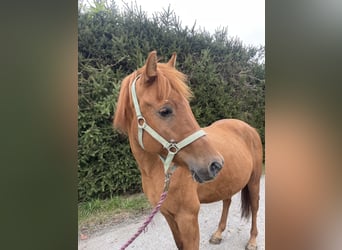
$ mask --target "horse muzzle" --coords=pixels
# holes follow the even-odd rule
[[[223,166],[223,160],[219,160],[221,161],[215,161],[211,162],[207,168],[202,168],[204,169],[193,167],[190,168],[190,169],[193,179],[199,183],[202,183],[210,181],[214,179],[218,174],[221,170]]]

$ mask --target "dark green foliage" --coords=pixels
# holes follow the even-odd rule
[[[98,65],[94,67],[84,59],[84,63],[80,60],[79,84],[78,88],[79,98],[78,133],[78,154],[79,200],[85,200],[91,198],[104,198],[117,193],[132,192],[140,191],[140,184],[139,172],[135,162],[132,157],[126,138],[112,129],[113,112],[115,108],[115,103],[119,94],[120,81],[117,77],[122,78],[121,74],[115,74],[109,66]]]
[[[177,68],[188,76],[188,81],[194,93],[194,97],[191,102],[192,109],[200,125],[205,126],[219,119],[226,118],[237,118],[247,122],[258,129],[264,143],[264,92],[265,88],[264,69],[264,63],[259,60],[263,58],[263,47],[246,47],[237,39],[228,39],[227,29],[221,29],[212,35],[205,31],[199,31],[192,27],[182,27],[180,20],[172,10],[168,9],[154,14],[153,18],[148,18],[146,13],[135,5],[129,6],[121,13],[114,4],[107,6],[102,1],[98,0],[94,6],[86,11],[79,11],[78,19],[79,65],[78,89],[79,97],[78,163],[79,185],[78,195],[80,201],[96,198],[106,198],[114,194],[131,193],[141,191],[141,185],[140,174],[130,150],[127,138],[113,130],[112,121],[121,82],[124,77],[143,65],[148,54],[151,50],[156,50],[162,61],[166,61],[173,52],[177,52]]]

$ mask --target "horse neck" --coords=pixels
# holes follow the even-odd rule
[[[136,140],[130,137],[130,143],[133,154],[138,164],[139,169],[141,173],[142,179],[142,184],[144,192],[152,204],[156,204],[158,201],[163,189],[165,177],[163,165],[158,155],[149,153],[143,150]]]

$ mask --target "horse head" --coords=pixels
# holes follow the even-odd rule
[[[138,147],[148,154],[158,154],[167,161],[169,154],[172,154],[172,160],[176,165],[183,166],[187,166],[191,172],[194,179],[201,183],[211,180],[216,177],[223,165],[223,157],[213,148],[204,132],[202,131],[191,110],[189,103],[192,94],[190,89],[186,83],[186,76],[175,68],[176,60],[175,52],[167,63],[159,63],[157,59],[157,54],[154,50],[149,55],[144,66],[125,78],[122,83],[114,119],[114,126],[129,136],[132,147]]]

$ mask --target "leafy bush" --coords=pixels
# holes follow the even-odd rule
[[[78,13],[79,73],[78,91],[79,95],[78,164],[79,186],[78,193],[80,201],[96,198],[105,198],[116,194],[141,192],[141,185],[140,174],[130,150],[127,138],[113,130],[112,123],[121,82],[124,77],[143,65],[149,52],[156,49],[162,57],[162,61],[166,61],[173,52],[177,52],[178,58],[177,68],[189,76],[189,83],[194,93],[195,98],[191,101],[191,106],[196,118],[201,126],[206,126],[218,119],[227,118],[236,118],[246,121],[258,129],[264,143],[264,92],[265,88],[264,71],[264,65],[261,61],[264,49],[263,47],[244,46],[239,39],[228,39],[227,29],[218,30],[212,35],[205,31],[199,31],[192,27],[182,27],[179,19],[172,10],[168,9],[154,15],[153,18],[148,18],[146,13],[135,5],[127,6],[125,10],[121,12],[116,8],[114,1],[110,7],[98,0],[92,8]]]

